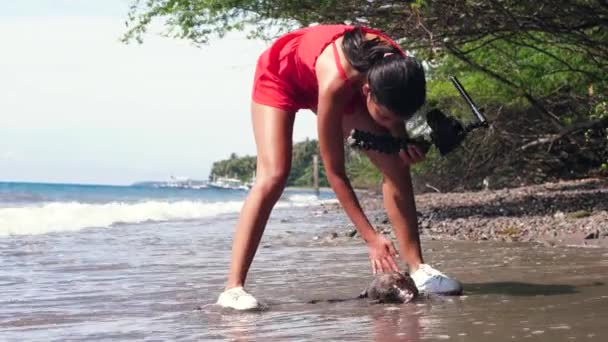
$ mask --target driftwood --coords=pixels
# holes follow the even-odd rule
[[[601,119],[575,124],[558,134],[546,135],[524,145],[519,149],[524,151],[533,147],[540,146],[538,145],[552,144],[561,139],[567,136],[578,133],[585,130],[591,129],[604,128],[608,128],[608,118]]]

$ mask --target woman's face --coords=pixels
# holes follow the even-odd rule
[[[366,103],[368,111],[373,120],[381,126],[387,129],[403,123],[403,119],[398,115],[392,111],[374,101],[369,88],[369,84],[365,84],[362,89],[364,94],[366,98]]]

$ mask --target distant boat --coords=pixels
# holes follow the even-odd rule
[[[185,189],[203,189],[208,187],[208,183],[206,181],[194,180],[187,177],[180,177],[170,176],[170,181],[165,183],[160,187],[165,187]]]
[[[208,182],[201,180],[195,180],[185,177],[179,177],[171,176],[169,181],[151,181],[134,183],[133,186],[139,186],[157,188],[162,188],[185,189],[193,189],[195,190],[208,188]]]
[[[251,187],[244,183],[239,179],[235,178],[223,177],[215,177],[214,175],[214,180],[208,183],[209,187],[218,189],[241,190],[249,190]]]

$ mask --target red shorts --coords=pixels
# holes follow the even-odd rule
[[[272,47],[268,49],[259,57],[254,78],[252,98],[256,103],[262,104],[292,112],[296,112],[300,109],[310,107],[305,100],[299,100],[297,95],[289,82],[282,77],[276,72],[277,66],[273,66],[269,57],[272,51]],[[279,65],[278,69],[288,72],[286,69],[291,66],[287,63],[281,63],[284,65]]]
[[[300,109],[309,109],[316,110],[318,99],[318,84],[315,69],[316,60],[327,45],[353,27],[346,25],[319,25],[301,29],[287,33],[278,39],[259,57],[254,80],[252,97],[255,102],[294,112]]]

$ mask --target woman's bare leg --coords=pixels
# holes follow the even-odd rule
[[[295,113],[255,103],[252,106],[252,119],[257,151],[257,157],[256,180],[247,197],[241,211],[237,224],[233,241],[230,271],[226,288],[240,287],[244,285],[248,271],[257,249],[272,209],[282,194],[290,171],[292,151],[292,136]]]
[[[398,241],[400,254],[404,262],[408,264],[410,272],[415,272],[423,261],[420,242],[416,210],[409,168],[405,166],[398,155],[392,155],[371,151],[365,151],[367,156],[383,175],[383,191],[384,205]],[[378,125],[371,117],[364,112],[360,112],[345,117],[343,121],[344,135],[348,135],[353,128],[379,134],[388,134],[387,130]]]

